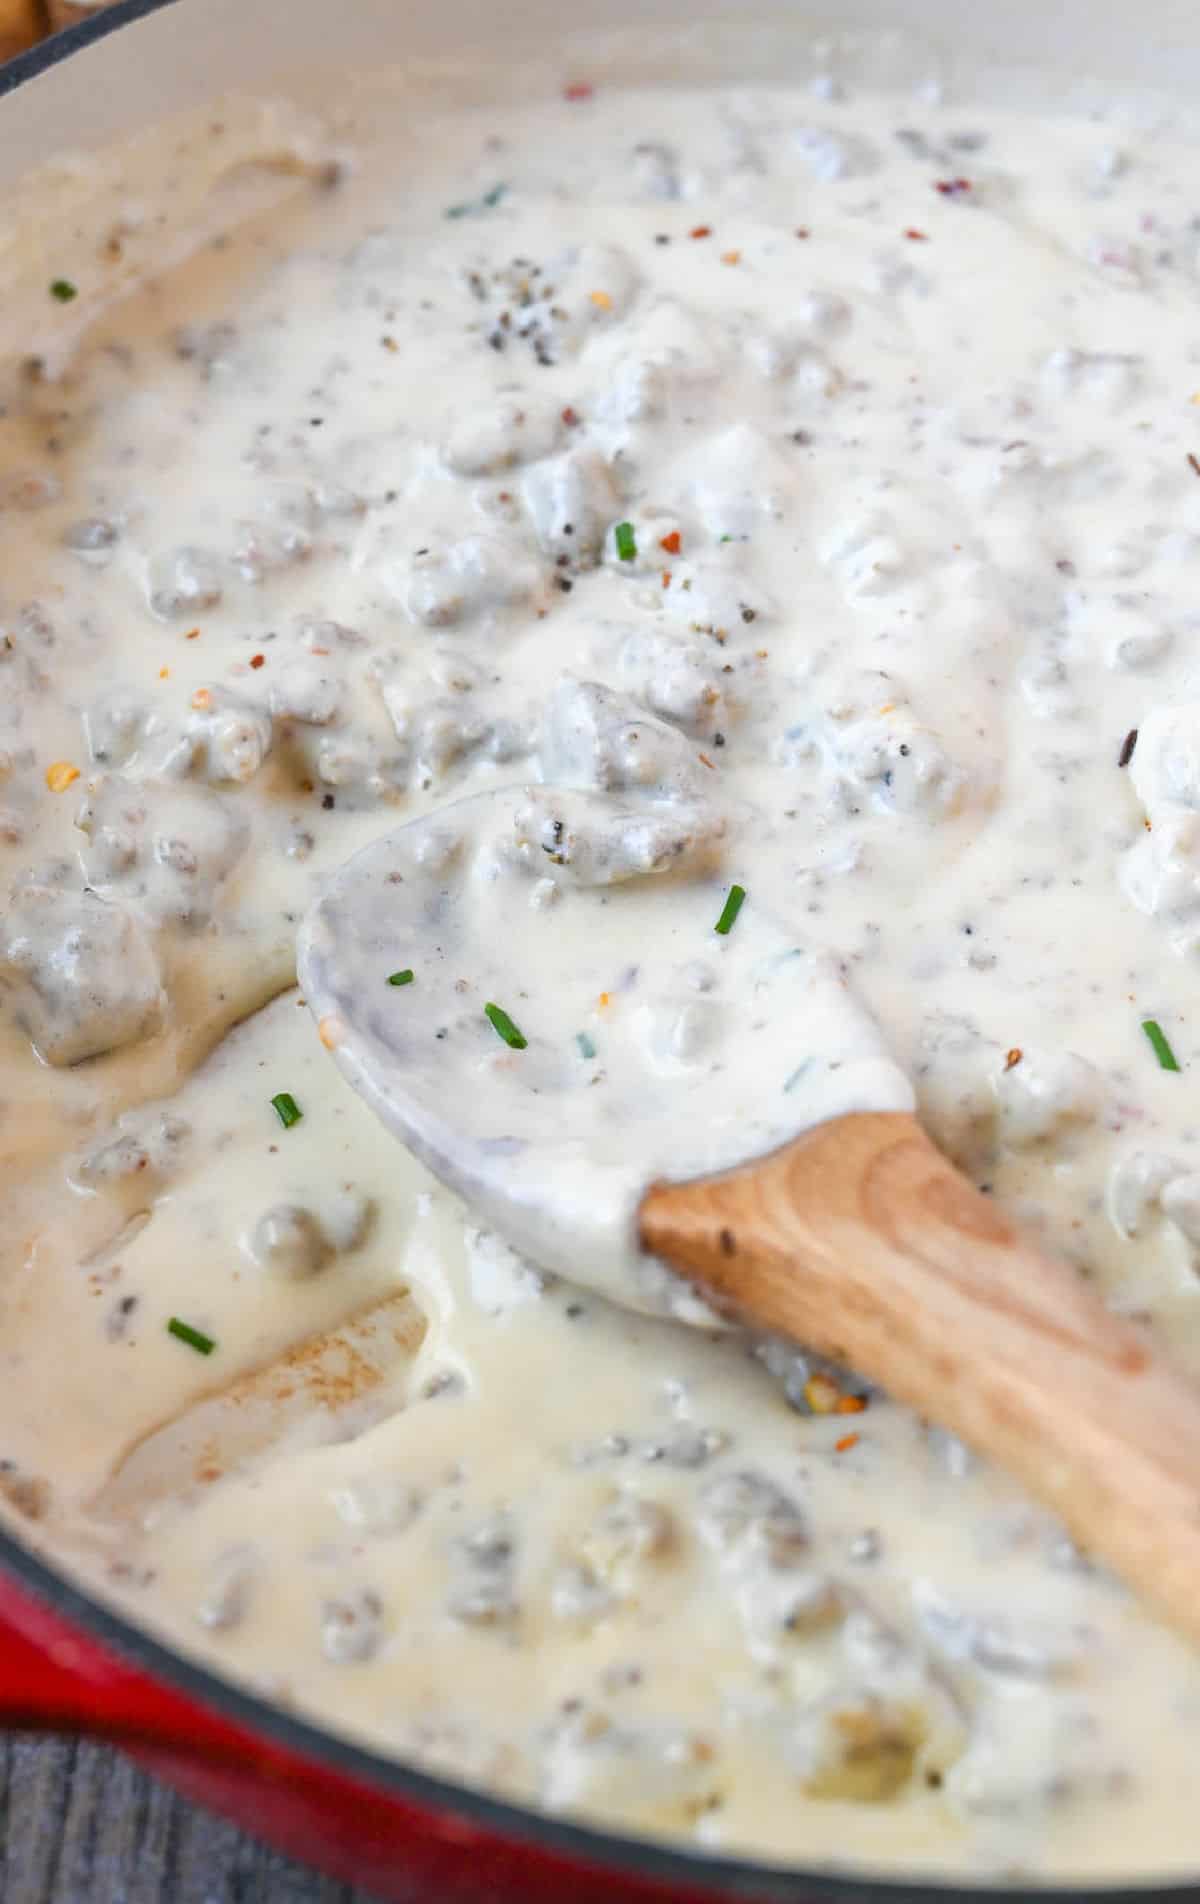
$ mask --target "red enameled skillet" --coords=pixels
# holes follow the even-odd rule
[[[112,1741],[182,1791],[297,1856],[400,1904],[562,1904],[663,1901],[761,1900],[765,1904],[968,1904],[979,1891],[776,1869],[656,1847],[536,1815],[374,1755],[258,1699],[181,1657],[89,1597],[8,1533],[0,1530],[0,1726],[81,1733]],[[269,87],[294,53],[313,61],[325,50],[350,64],[404,59],[407,51],[438,52],[517,31],[544,46],[590,9],[582,1],[530,0],[514,9],[483,0],[374,0],[220,0],[127,0],[43,44],[0,72],[0,191],[24,166],[62,150],[111,138],[230,85]],[[1193,0],[1161,0],[1135,9],[1110,0],[1005,0],[977,12],[948,0],[843,0],[838,19],[922,31],[933,15],[979,52],[1002,51],[1013,29],[1050,64],[1068,72],[1080,46],[1108,38],[1110,70],[1152,77],[1154,65],[1200,65]],[[1197,1904],[1199,1881],[1151,1890],[1004,1891],[1006,1903]],[[595,21],[676,19],[697,35],[706,9],[728,32],[729,10],[677,0],[609,0],[592,10]],[[775,0],[761,11],[793,23],[811,15],[806,0]],[[1154,35],[1144,32],[1145,13],[1154,14]]]

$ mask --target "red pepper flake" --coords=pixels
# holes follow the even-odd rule
[[[676,555],[681,552],[681,531],[675,530],[660,538],[660,547],[669,554]]]
[[[970,192],[972,188],[971,181],[963,176],[954,178],[934,181],[934,189],[940,194],[947,197],[955,197]]]
[[[581,420],[579,415],[572,405],[566,405],[561,412],[561,421],[567,427],[571,428],[579,426]]]
[[[698,757],[702,764],[710,770],[715,771],[715,765],[705,753],[699,751]]]
[[[708,225],[698,225],[690,230],[689,236],[694,240],[699,240],[706,239],[712,235],[712,228]]]
[[[577,102],[589,100],[594,96],[595,89],[592,82],[572,82],[565,87],[563,97],[567,102]]]
[[[802,226],[795,229],[795,236],[801,240],[806,240],[811,236],[810,228]]]
[[[1022,1061],[1023,1053],[1022,1048],[1014,1047],[1008,1050],[1005,1060],[1005,1071],[1009,1071]]]
[[[263,666],[265,662],[265,655],[258,653],[250,658],[250,667],[257,670]]]
[[[740,250],[734,249],[725,252],[721,254],[721,262],[727,266],[735,266],[740,263],[742,254]]]
[[[661,585],[664,590],[668,589],[672,580],[672,572],[664,569],[661,573]]]
[[[199,627],[194,627],[186,633],[184,638],[190,641],[199,638],[201,631]]]
[[[928,241],[928,234],[916,228],[906,228],[903,235],[907,240],[914,241],[924,242]]]
[[[861,1436],[857,1433],[850,1433],[839,1438],[835,1444],[835,1451],[840,1454],[848,1452],[859,1443]]]
[[[865,1411],[868,1405],[866,1397],[854,1394],[845,1394],[840,1397],[834,1412],[843,1415],[854,1415]]]
[[[1200,461],[1194,453],[1187,452],[1187,461],[1195,474],[1200,478]]]

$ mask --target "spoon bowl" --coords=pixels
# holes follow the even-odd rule
[[[834,961],[804,946],[752,896],[725,933],[716,930],[730,888],[715,872],[679,872],[677,854],[654,876],[581,884],[571,846],[619,830],[624,809],[606,800],[551,790],[509,788],[457,802],[368,846],[335,875],[303,927],[299,967],[304,994],[342,1071],[389,1128],[530,1258],[637,1309],[694,1312],[694,1294],[640,1248],[637,1209],[651,1182],[707,1176],[781,1147],[810,1126],[853,1110],[911,1110],[913,1091]],[[552,852],[540,844],[548,823]]]

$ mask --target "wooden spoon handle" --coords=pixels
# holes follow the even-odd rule
[[[1112,1316],[1078,1273],[1020,1237],[999,1210],[952,1167],[909,1114],[864,1112],[821,1125],[773,1156],[719,1177],[650,1188],[640,1208],[642,1246],[686,1274],[724,1307],[850,1366],[1001,1464],[1060,1516],[1080,1545],[1105,1561],[1178,1627],[1200,1641],[1200,1392],[1157,1358],[1136,1328]]]

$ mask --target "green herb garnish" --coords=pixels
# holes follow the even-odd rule
[[[586,1060],[593,1060],[596,1056],[596,1046],[590,1036],[585,1032],[576,1033],[576,1043],[582,1057]]]
[[[454,204],[446,208],[443,215],[446,219],[457,220],[496,206],[507,193],[508,185],[501,181],[491,188],[477,201],[466,201]]]
[[[272,1097],[270,1101],[285,1129],[290,1128],[300,1121],[303,1114],[292,1095],[287,1092],[281,1092]]]
[[[723,909],[714,929],[718,934],[727,935],[736,921],[746,897],[746,891],[742,886],[734,884],[730,889]]]
[[[215,1340],[177,1317],[171,1316],[166,1326],[169,1334],[204,1356],[210,1355],[216,1347]]]
[[[614,536],[616,552],[620,561],[634,561],[637,556],[637,547],[634,529],[631,523],[625,521],[615,525]]]
[[[1149,1019],[1142,1022],[1141,1028],[1148,1039],[1163,1070],[1173,1072],[1180,1072],[1181,1068],[1169,1042],[1157,1021]]]
[[[60,303],[68,303],[74,300],[79,294],[75,284],[64,278],[59,278],[52,281],[49,288],[51,296]]]
[[[396,987],[404,986],[414,982],[414,971],[410,968],[406,968],[390,975],[387,980],[388,985]]]
[[[486,1003],[484,1009],[485,1015],[499,1036],[510,1048],[518,1050],[527,1048],[527,1040],[508,1014],[500,1007],[492,1003]]]

